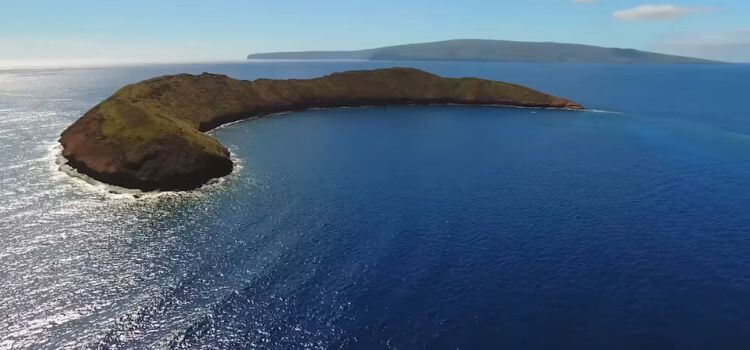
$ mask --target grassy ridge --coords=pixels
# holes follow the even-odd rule
[[[228,150],[212,137],[202,132],[222,124],[240,119],[272,113],[316,107],[330,107],[399,104],[428,104],[435,103],[480,104],[578,109],[583,107],[574,102],[516,85],[473,78],[446,78],[414,69],[395,68],[369,71],[351,71],[308,80],[268,80],[244,81],[214,74],[189,75],[183,74],[152,79],[126,86],[88,112],[62,133],[60,141],[64,148],[63,155],[80,171],[102,181],[126,187],[145,189],[192,189],[212,178],[228,174],[233,169]]]

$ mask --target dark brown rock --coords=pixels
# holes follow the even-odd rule
[[[187,190],[197,188],[211,179],[230,174],[233,166],[226,148],[204,132],[223,124],[245,118],[279,112],[319,107],[333,107],[408,104],[453,104],[582,109],[580,104],[517,85],[472,78],[444,78],[415,69],[395,68],[369,71],[344,72],[310,80],[268,80],[244,81],[214,74],[189,75],[185,74],[161,77],[126,86],[88,112],[63,132],[60,139],[64,154],[71,166],[95,179],[114,185],[145,190]]]

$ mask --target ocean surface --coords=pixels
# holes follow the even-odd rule
[[[258,62],[238,64],[141,66],[82,69],[0,70],[0,349],[215,349],[750,349],[750,72],[750,65],[617,65],[397,62],[448,76],[475,76],[519,83],[579,101],[591,110],[582,112],[483,107],[401,107],[312,110],[235,123],[212,132],[231,149],[240,167],[231,176],[193,192],[132,195],[61,171],[57,138],[64,128],[123,85],[162,74],[214,72],[241,78],[308,78],[346,69],[386,67],[393,63],[353,62]]]

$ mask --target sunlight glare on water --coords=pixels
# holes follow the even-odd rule
[[[266,62],[244,64],[119,67],[88,69],[0,70],[0,307],[0,349],[118,348],[399,349],[513,348],[542,349],[561,344],[575,349],[678,348],[740,348],[748,343],[749,248],[750,123],[740,85],[750,79],[748,66],[649,66],[404,62],[446,76],[477,76],[520,83],[580,101],[593,111],[574,112],[476,107],[395,107],[305,111],[232,124],[212,132],[230,148],[239,167],[231,176],[194,192],[143,194],[105,186],[60,171],[59,134],[87,110],[125,84],[164,74],[211,71],[241,78],[309,78],[340,70],[388,66],[377,62]]]

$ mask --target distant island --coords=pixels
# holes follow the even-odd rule
[[[214,138],[204,132],[226,123],[274,113],[320,107],[429,104],[491,105],[575,109],[582,109],[581,104],[517,85],[474,78],[445,78],[409,67],[366,71],[350,71],[307,80],[277,80],[261,79],[253,81],[238,80],[222,75],[204,73],[200,75],[182,74],[155,78],[126,86],[90,110],[63,132],[59,141],[69,165],[92,178],[113,185],[144,190],[187,190],[197,188],[211,179],[227,175],[234,169],[229,151]]]
[[[555,63],[628,63],[690,64],[721,63],[716,61],[648,52],[633,49],[609,48],[588,45],[544,42],[528,42],[493,40],[464,39],[383,47],[371,49],[351,51],[316,51],[260,53],[248,55],[247,60],[261,59],[268,60],[286,59],[291,60],[356,59],[380,61],[418,61],[431,60],[454,61],[481,61]]]

